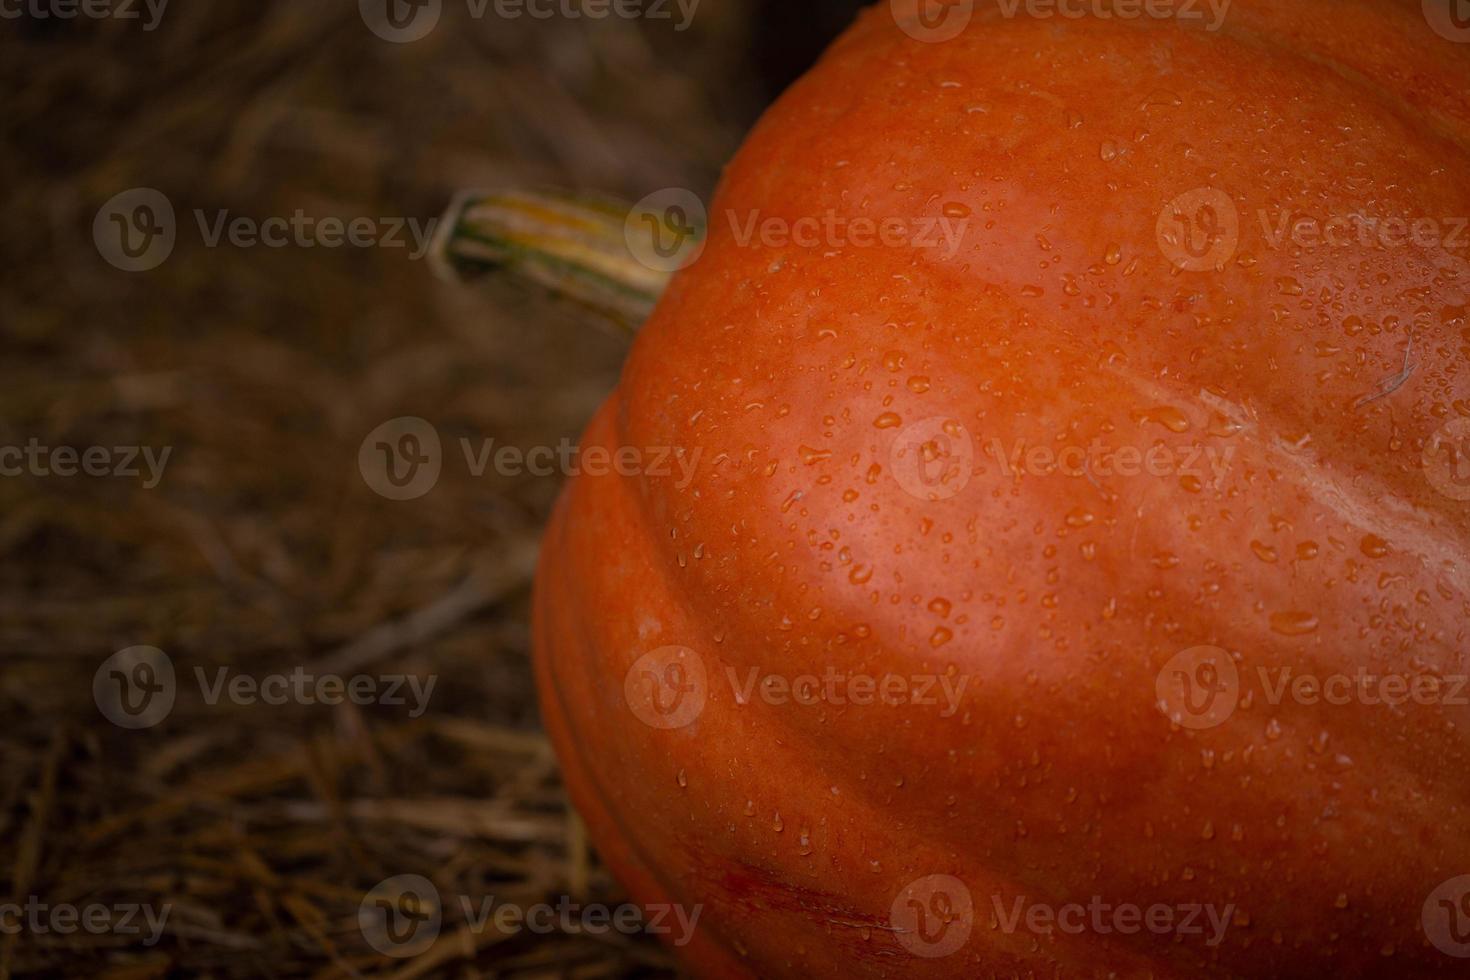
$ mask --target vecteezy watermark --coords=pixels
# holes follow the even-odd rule
[[[630,253],[635,260],[647,268],[658,272],[671,273],[693,264],[703,254],[708,217],[707,210],[700,197],[685,188],[672,187],[658,190],[640,199],[629,211],[624,223],[624,238]]]
[[[959,36],[969,25],[974,15],[975,0],[890,0],[890,11],[900,29],[913,39],[928,43],[941,43]]]
[[[174,208],[166,196],[153,188],[134,188],[115,195],[100,208],[93,222],[93,239],[102,257],[114,267],[130,272],[146,271],[158,267],[170,256],[175,246],[177,231]]]
[[[674,478],[677,489],[684,489],[691,483],[703,453],[700,447],[687,452],[681,447],[588,446],[584,449],[566,438],[557,444],[528,447],[498,444],[494,438],[460,438],[459,445],[469,476],[480,478],[490,471],[505,477],[593,476],[642,476]],[[419,498],[435,487],[443,469],[443,453],[437,429],[423,418],[409,416],[392,419],[371,431],[359,447],[358,468],[365,482],[375,492],[393,501]]]
[[[975,444],[968,430],[956,420],[945,416],[934,416],[912,423],[900,430],[889,449],[889,471],[903,490],[918,499],[932,501],[950,499],[964,490],[974,473]]]
[[[648,652],[639,657],[624,675],[624,701],[636,717],[651,727],[663,730],[682,728],[692,724],[704,710],[709,694],[708,674],[700,654],[690,648],[677,645],[667,645]]]
[[[1460,501],[1470,501],[1470,419],[1457,419],[1448,423],[1432,435],[1423,449],[1422,456],[1425,477],[1434,489],[1449,499]]]
[[[105,660],[93,676],[93,698],[103,716],[122,729],[139,729],[153,727],[168,717],[174,706],[177,688],[172,660],[162,650],[151,646],[141,645],[120,650]]]
[[[1206,31],[1218,31],[1223,25],[1233,0],[997,0],[1003,18],[1014,19],[1019,16],[1041,19],[1059,18],[1077,20],[1089,17],[1104,20],[1178,20],[1183,22],[1208,21],[1202,25]]]
[[[467,16],[478,21],[490,15],[507,20],[526,18],[539,21],[559,18],[575,20],[638,19],[654,21],[677,20],[674,26],[676,33],[688,30],[701,0],[464,0]],[[437,27],[443,13],[443,0],[359,0],[359,10],[365,24],[378,37],[393,43],[409,43],[426,37]]]
[[[503,937],[525,931],[537,935],[555,934],[600,936],[609,934],[666,936],[673,945],[683,947],[691,941],[704,907],[662,903],[643,905],[625,903],[614,906],[597,903],[580,904],[565,894],[552,901],[527,904],[497,900],[495,895],[475,896],[461,893],[450,907],[456,907],[471,933],[478,935],[492,928]],[[445,903],[434,884],[422,875],[399,875],[381,881],[365,897],[359,908],[359,926],[368,944],[381,953],[400,958],[416,956],[432,946],[442,931]]]
[[[1180,937],[1205,936],[1205,946],[1214,947],[1220,944],[1237,908],[1233,903],[1223,906],[1201,903],[1155,903],[1143,906],[1132,903],[1110,903],[1101,896],[1092,896],[1085,905],[1079,902],[1054,904],[1028,902],[1026,896],[1017,896],[1007,905],[999,895],[991,895],[992,908],[1001,931],[1011,936],[1021,928],[1034,935],[1066,934],[1125,935],[1147,934]]]
[[[146,947],[156,946],[162,936],[173,907],[169,902],[156,906],[145,903],[91,903],[84,905],[65,903],[48,903],[33,894],[23,902],[0,903],[0,935],[12,936],[26,934],[34,936],[85,934],[140,937],[139,944]]]
[[[974,926],[974,906],[971,892],[961,880],[950,875],[934,874],[909,882],[890,906],[890,922],[895,938],[911,954],[925,958],[941,958],[955,953],[967,943]]]
[[[1014,479],[1021,476],[1060,476],[1093,480],[1100,478],[1144,476],[1193,480],[1199,487],[1220,486],[1233,461],[1236,448],[1196,444],[1174,445],[1158,442],[1146,445],[1113,444],[1097,437],[1085,444],[1032,443],[1016,438],[1008,445],[996,437],[979,443],[979,449],[992,459],[1003,477]],[[935,501],[953,498],[965,489],[976,471],[977,441],[962,423],[948,416],[933,416],[902,427],[890,446],[888,471],[905,491],[920,500]]]
[[[1188,191],[1171,200],[1161,211],[1156,223],[1156,239],[1162,254],[1181,271],[1214,271],[1222,268],[1235,256],[1240,240],[1240,215],[1233,199],[1221,189],[1206,186]]]
[[[1356,247],[1390,249],[1407,247],[1457,249],[1470,245],[1470,217],[1387,216],[1381,217],[1359,213],[1333,215],[1326,218],[1280,212],[1273,215],[1265,209],[1258,209],[1258,218],[1263,234],[1270,248],[1279,249],[1288,244],[1303,249]]]
[[[400,501],[418,498],[429,492],[437,483],[442,470],[443,456],[439,435],[434,426],[420,417],[405,416],[389,420],[370,431],[359,447],[358,462],[361,475],[371,490],[388,499]]]
[[[210,249],[226,245],[237,248],[365,248],[410,249],[408,257],[414,261],[426,256],[440,218],[407,217],[316,217],[299,208],[289,216],[258,217],[232,214],[224,208],[212,212],[197,208],[192,211],[202,243]],[[146,271],[160,266],[172,252],[179,234],[174,209],[167,196],[152,188],[134,188],[114,196],[100,208],[93,222],[94,241],[102,257],[117,268],[132,272]]]
[[[1028,445],[1024,439],[1018,439],[1008,447],[995,438],[987,444],[988,453],[999,462],[1002,473],[1010,478],[1022,474],[1045,476],[1060,475],[1075,478],[1120,476],[1193,477],[1218,487],[1228,471],[1236,449],[1228,446],[1223,450],[1197,444],[1173,446],[1161,442],[1145,447],[1131,445],[1113,445],[1095,437],[1088,445]]]
[[[758,208],[744,214],[730,208],[726,214],[735,243],[740,247],[760,246],[770,248],[788,247],[839,249],[845,248],[904,247],[942,250],[945,258],[952,258],[959,250],[970,219],[962,216],[936,215],[917,217],[882,216],[878,217],[844,215],[830,208],[821,214],[788,219],[769,215],[763,216]]]
[[[863,707],[876,706],[898,707],[903,706],[936,707],[941,718],[953,717],[971,678],[963,675],[909,674],[890,673],[879,675],[843,672],[829,665],[819,674],[808,673],[791,676],[765,671],[760,667],[751,667],[741,672],[727,665],[723,670],[734,694],[735,704],[743,707],[756,701],[776,707],[791,704],[807,707],[826,705]]]
[[[1044,20],[1057,19],[1078,20],[1089,17],[1106,20],[1177,20],[1185,22],[1208,21],[1202,25],[1206,31],[1218,31],[1223,25],[1233,0],[996,0],[1000,15],[1004,19],[1030,18]],[[974,16],[975,0],[890,0],[890,11],[900,29],[916,40],[931,43],[948,41],[958,36],[968,27]]]
[[[732,702],[738,709],[757,703],[773,706],[900,707],[934,708],[942,719],[955,716],[971,678],[963,675],[914,673],[910,674],[887,673],[881,675],[847,672],[830,665],[819,671],[791,674],[768,671],[758,665],[740,669],[726,665],[722,676],[730,687]],[[624,699],[631,712],[648,726],[665,730],[687,727],[700,717],[711,695],[711,678],[700,654],[688,647],[670,644],[641,655],[630,667],[624,676]]]
[[[1456,43],[1470,43],[1470,0],[1422,0],[1423,13],[1429,25],[1439,36]]]
[[[24,446],[0,445],[0,477],[18,477],[24,475],[44,478],[54,476],[68,478],[80,475],[91,477],[142,478],[143,489],[154,489],[159,485],[173,449],[168,445],[157,450],[150,446],[91,446],[83,448],[68,446],[51,447],[43,445],[33,436]],[[147,471],[146,476],[139,467],[140,460]]]
[[[416,675],[398,674],[341,676],[333,673],[315,674],[300,666],[289,671],[250,676],[221,666],[210,671],[196,665],[192,673],[204,703],[212,707],[224,702],[242,706],[324,705],[334,706],[346,703],[408,708],[409,717],[418,718],[426,711],[438,679],[436,674],[423,678]],[[180,689],[171,657],[153,646],[136,646],[119,651],[104,661],[93,676],[93,698],[103,716],[123,729],[153,728],[172,713]]]
[[[1470,674],[1378,673],[1364,667],[1322,675],[1290,666],[1260,666],[1242,674],[1232,656],[1220,647],[1200,646],[1184,650],[1172,657],[1156,677],[1156,703],[1165,716],[1182,727],[1197,730],[1216,727],[1228,721],[1242,701],[1244,680],[1253,678],[1267,705],[1278,706],[1287,701],[1300,705],[1341,707],[1470,706]]]
[[[151,32],[159,26],[170,0],[0,0],[0,19],[9,20],[28,18],[39,20],[71,20],[79,17],[96,20],[142,21],[142,31]]]
[[[1445,881],[1430,894],[1422,907],[1421,922],[1426,936],[1435,947],[1450,956],[1460,958],[1470,958],[1470,873]]]

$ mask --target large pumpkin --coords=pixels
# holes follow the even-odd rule
[[[1205,3],[1180,3],[1060,5],[1076,18],[1022,1],[906,19],[903,2],[872,8],[762,120],[728,170],[711,206],[705,253],[675,277],[636,341],[619,388],[589,427],[583,449],[633,447],[644,464],[571,480],[545,540],[534,632],[544,711],[572,795],[605,859],[641,901],[701,907],[686,963],[704,977],[1463,977],[1470,962],[1470,711],[1456,679],[1470,670],[1470,421],[1470,229],[1470,54],[1450,10],[1412,0],[1236,0],[1216,27]],[[665,446],[686,462],[656,465]]]

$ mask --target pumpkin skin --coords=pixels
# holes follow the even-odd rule
[[[957,38],[926,44],[899,30],[887,4],[869,10],[757,125],[716,192],[705,254],[671,281],[582,445],[698,450],[692,481],[678,471],[574,477],[544,540],[533,625],[543,712],[572,796],[607,863],[640,901],[702,906],[696,937],[679,954],[705,977],[1463,977],[1467,964],[1430,944],[1420,914],[1438,885],[1470,871],[1470,711],[1457,704],[1331,704],[1264,697],[1256,670],[1449,677],[1470,671],[1470,504],[1435,489],[1422,456],[1438,430],[1470,413],[1469,233],[1440,247],[1272,247],[1257,215],[1470,216],[1470,50],[1429,31],[1417,0],[1236,0],[1218,33],[1174,20],[1004,17],[984,2]],[[969,677],[960,709],[947,717],[933,706],[738,702],[730,680],[760,674]],[[740,243],[731,226],[760,217],[970,215],[959,249]],[[1025,902],[1234,906],[1224,937],[1001,929],[995,912]],[[1221,476],[1009,474],[989,447],[1087,445],[1096,437],[1112,447],[1233,450]],[[1243,679],[1238,706],[1224,724],[1190,728],[1160,709],[1159,675],[1177,654],[1202,645],[1228,650]],[[1160,247],[1159,217],[1181,193],[1219,188],[1240,211],[1239,245],[1220,267],[1182,272]],[[689,648],[707,669],[702,712],[679,728],[640,721],[624,682],[641,657],[666,646]],[[974,901],[967,941],[944,957],[915,956],[893,924],[907,885],[936,873],[963,881]],[[923,419],[951,436],[894,448]],[[922,455],[925,495],[895,476]]]

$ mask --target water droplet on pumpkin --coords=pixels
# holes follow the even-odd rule
[[[1362,553],[1366,556],[1372,558],[1382,558],[1389,554],[1390,548],[1387,540],[1372,534],[1368,534],[1362,539],[1360,546]]]
[[[872,577],[874,573],[873,567],[867,564],[859,563],[850,570],[849,579],[851,583],[859,585],[867,583]]]
[[[943,646],[951,640],[953,636],[953,632],[948,628],[940,626],[935,628],[929,639],[930,646],[936,648]]]
[[[1095,519],[1095,515],[1084,507],[1076,507],[1067,513],[1064,520],[1068,527],[1080,528],[1085,527],[1093,523]]]
[[[1279,557],[1277,549],[1258,540],[1252,540],[1250,546],[1256,557],[1263,562],[1268,563],[1276,563]]]
[[[959,219],[969,217],[972,212],[970,207],[960,202],[952,201],[944,203],[943,210],[943,216],[950,218]]]
[[[920,375],[915,375],[907,379],[907,387],[912,391],[916,393],[922,393],[926,392],[930,389],[931,383],[929,377]]]
[[[927,609],[942,618],[948,618],[952,607],[949,600],[942,597],[936,597],[929,602]]]
[[[1180,410],[1172,406],[1156,406],[1134,412],[1132,416],[1135,422],[1158,424],[1175,433],[1182,433],[1190,428],[1189,418]]]
[[[799,453],[805,465],[809,466],[818,463],[823,462],[831,458],[832,454],[831,450],[821,450],[808,447],[804,445],[799,448]]]
[[[676,779],[678,784],[682,789],[688,786],[688,780],[686,772],[684,769],[680,769],[677,774]]]
[[[902,424],[902,419],[897,413],[889,411],[890,412],[884,412],[875,418],[873,424],[876,428],[883,429],[897,427]]]
[[[1311,613],[1299,611],[1287,611],[1272,614],[1270,618],[1271,629],[1276,633],[1287,636],[1297,636],[1306,635],[1314,632],[1318,629],[1320,624],[1318,618]]]

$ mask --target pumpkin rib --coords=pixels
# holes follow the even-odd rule
[[[1331,23],[1315,0],[1275,8],[1239,0],[1245,39],[1177,29],[1014,22],[939,45],[907,44],[881,4],[767,114],[725,173],[711,209],[776,217],[971,214],[975,228],[956,251],[741,241],[716,220],[702,259],[675,276],[634,347],[614,401],[589,431],[589,442],[700,447],[708,457],[686,486],[662,476],[573,480],[546,587],[536,642],[571,733],[553,734],[590,806],[593,839],[641,867],[664,894],[708,905],[703,929],[719,953],[687,952],[691,967],[762,977],[966,978],[977,975],[1427,978],[1454,974],[1417,925],[1426,894],[1470,863],[1460,826],[1470,803],[1470,712],[1448,706],[1394,708],[1267,700],[1252,672],[1444,674],[1467,668],[1470,631],[1463,510],[1420,478],[1412,453],[1469,395],[1461,289],[1438,249],[1310,251],[1255,238],[1209,271],[1178,272],[1154,226],[1171,198],[1208,183],[1243,210],[1456,214],[1470,199],[1438,176],[1463,167],[1462,149],[1362,85],[1310,56],[1320,50],[1356,71],[1413,44],[1406,9],[1351,4]],[[737,706],[712,700],[693,730],[651,731],[618,698],[623,672],[642,651],[671,643],[695,648],[713,670],[965,675],[975,683],[954,715],[829,703]],[[945,500],[897,480],[900,425],[961,419],[977,438],[1055,446],[1101,435],[1133,448],[1233,439],[1240,458],[1203,488],[1170,474],[1103,476],[1107,493],[1057,474],[1006,474],[976,453],[970,483]],[[990,893],[1042,902],[1236,903],[1240,915],[1216,948],[1195,937],[1005,934],[991,917]],[[908,955],[883,919],[905,883],[942,872],[974,889],[976,917],[967,947],[938,961]],[[1194,731],[1158,702],[1170,663],[1198,643],[1225,648],[1251,687],[1226,723]],[[1379,382],[1402,366],[1407,335],[1418,370],[1394,393]],[[1419,73],[1453,84],[1443,49],[1427,50]]]

